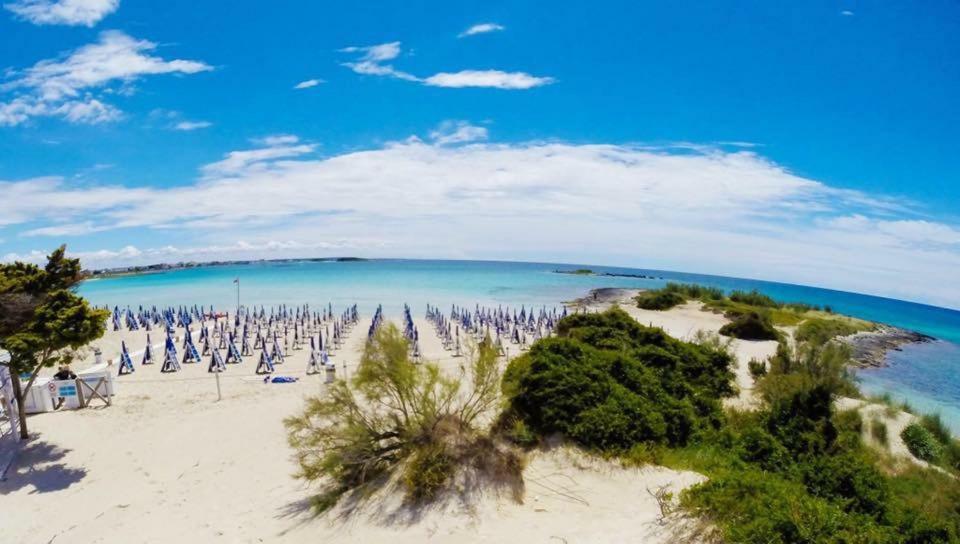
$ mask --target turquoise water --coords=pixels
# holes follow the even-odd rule
[[[329,302],[339,308],[356,303],[367,315],[381,302],[387,312],[399,315],[403,303],[410,303],[418,314],[423,312],[426,304],[551,306],[584,295],[589,289],[599,287],[657,288],[670,281],[699,283],[725,289],[756,289],[780,300],[830,306],[837,312],[918,331],[942,340],[933,343],[908,346],[889,355],[890,367],[859,372],[864,389],[870,392],[890,392],[925,411],[940,411],[956,432],[960,427],[960,312],[891,299],[789,284],[677,272],[582,265],[495,262],[400,260],[377,260],[354,262],[316,262],[262,263],[186,269],[153,274],[92,280],[81,284],[80,293],[97,305],[210,305],[231,310],[236,304],[236,287],[232,280],[239,277],[241,304],[271,306],[308,303],[318,306]],[[601,272],[643,274],[657,279],[586,276],[553,273],[558,269],[568,270],[582,267]]]

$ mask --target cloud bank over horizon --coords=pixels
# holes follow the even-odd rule
[[[196,179],[164,188],[131,185],[77,184],[52,176],[0,182],[0,233],[35,242],[37,250],[5,254],[2,260],[39,260],[63,240],[88,268],[193,260],[350,255],[382,257],[494,259],[565,262],[689,271],[790,282],[893,297],[960,308],[960,287],[953,276],[960,265],[960,227],[932,219],[917,205],[887,196],[837,188],[790,172],[748,147],[717,144],[625,145],[535,141],[512,143],[489,141],[488,128],[451,119],[426,135],[363,150],[320,156],[318,144],[287,134],[262,137],[201,167]],[[116,231],[126,244],[97,248],[94,233]]]

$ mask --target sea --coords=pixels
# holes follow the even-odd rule
[[[695,283],[719,288],[725,291],[755,289],[778,300],[828,306],[836,312],[932,335],[937,341],[909,345],[887,354],[888,367],[856,371],[862,391],[871,394],[890,394],[895,400],[908,402],[918,413],[939,413],[953,432],[960,435],[960,311],[886,298],[799,285],[671,271],[566,264],[476,261],[378,259],[372,260],[259,262],[178,269],[145,274],[92,279],[80,284],[79,293],[96,305],[131,307],[198,305],[231,311],[236,305],[273,307],[309,304],[315,308],[332,303],[335,310],[355,304],[368,316],[380,304],[388,315],[399,317],[404,304],[409,304],[415,314],[424,314],[427,303],[444,309],[451,306],[560,307],[562,303],[586,295],[590,289],[603,287],[658,288],[669,282]],[[623,274],[631,277],[556,273],[587,268],[597,273]]]

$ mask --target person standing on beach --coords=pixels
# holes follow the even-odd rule
[[[54,374],[54,379],[59,381],[70,380],[77,380],[77,375],[72,371],[68,365],[64,365],[59,367],[58,372]],[[58,410],[63,405],[65,401],[65,397],[58,397],[58,400],[54,410]]]

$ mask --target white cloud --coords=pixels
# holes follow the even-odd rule
[[[395,41],[377,45],[360,47],[354,46],[348,47],[341,49],[342,52],[357,53],[363,53],[360,60],[364,61],[381,62],[397,58],[401,52],[401,42]]]
[[[307,79],[309,80],[302,81],[294,86],[294,89],[299,90],[311,88],[325,82],[321,79]]]
[[[351,53],[361,53],[358,61],[342,64],[355,72],[364,75],[386,76],[408,81],[421,83],[428,86],[451,88],[477,87],[482,88],[495,88],[509,90],[524,90],[554,83],[555,78],[534,76],[524,72],[507,72],[499,70],[463,70],[456,72],[442,72],[423,78],[399,70],[385,62],[396,59],[402,51],[400,42],[391,42],[367,47],[348,47],[339,51]]]
[[[39,228],[29,230],[22,233],[23,236],[30,237],[40,236],[53,237],[79,236],[96,232],[106,230],[106,227],[97,227],[91,222],[86,222],[82,223],[76,223],[60,224]]]
[[[514,90],[528,89],[554,83],[554,79],[550,77],[538,77],[522,72],[506,72],[498,70],[463,70],[458,72],[450,73],[440,72],[423,80],[425,84],[431,86],[452,88],[481,87]]]
[[[882,236],[886,238],[887,243],[907,247],[923,245],[930,247],[948,247],[954,246],[960,250],[960,229],[954,228],[944,224],[918,219],[899,219],[895,220],[870,218],[860,214],[836,217],[823,223],[824,225],[846,233],[869,233],[873,237]]]
[[[295,144],[301,140],[296,135],[282,134],[277,134],[273,135],[269,135],[261,138],[256,138],[251,141],[255,144],[266,147],[272,147]]]
[[[195,183],[176,183],[167,188],[131,188],[116,186],[68,186],[56,177],[1,183],[0,221],[8,225],[5,232],[16,232],[13,225],[29,223],[31,228],[92,229],[127,229],[132,234],[166,229],[205,247],[231,245],[239,232],[256,233],[258,244],[280,239],[305,245],[284,248],[290,256],[311,254],[313,241],[345,240],[372,256],[496,258],[643,266],[796,282],[960,307],[960,286],[953,277],[960,266],[960,227],[887,205],[887,198],[832,187],[794,174],[750,150],[703,146],[696,148],[534,142],[511,144],[487,143],[465,123],[450,122],[431,133],[432,144],[414,138],[373,149],[323,157],[312,156],[315,147],[286,134],[263,139],[253,148],[227,153],[222,161],[205,166]],[[472,145],[448,145],[469,140]]]
[[[479,34],[502,31],[506,28],[503,26],[495,23],[480,23],[472,26],[457,36],[460,38]]]
[[[60,102],[48,102],[31,97],[18,97],[6,103],[0,102],[0,126],[13,126],[24,122],[33,117],[46,116],[54,116],[61,117],[73,123],[88,124],[93,124],[118,120],[122,117],[122,113],[114,107],[88,96],[79,99]]]
[[[71,122],[96,123],[115,120],[122,114],[116,108],[101,101],[104,95],[114,92],[132,92],[134,82],[147,75],[170,74],[191,74],[211,70],[210,66],[202,62],[181,59],[167,60],[149,54],[158,46],[150,41],[135,39],[119,31],[107,31],[100,34],[98,42],[81,47],[62,57],[40,61],[30,68],[11,74],[12,79],[0,86],[0,90],[15,95],[7,102],[0,102],[0,125],[16,125],[35,117],[48,116],[61,117]]]
[[[17,224],[36,219],[45,218],[54,220],[75,218],[99,211],[132,204],[141,198],[145,198],[151,194],[151,190],[145,189],[105,186],[68,186],[61,177],[40,177],[17,181],[0,181],[0,193],[5,197],[0,200],[0,226]]]
[[[716,145],[752,149],[752,148],[761,147],[761,144],[745,141],[720,141],[716,142]]]
[[[347,67],[360,74],[366,75],[389,76],[408,81],[419,81],[419,78],[408,73],[397,70],[391,65],[383,64],[387,61],[397,58],[401,54],[400,41],[395,41],[372,46],[360,47],[353,46],[344,48],[339,51],[350,53],[361,53],[358,62],[342,63]]]
[[[488,130],[484,127],[471,125],[465,121],[446,121],[442,123],[433,131],[429,135],[431,140],[438,145],[447,145],[451,144],[472,142],[482,140],[486,140],[488,136]]]
[[[37,25],[81,25],[89,27],[93,26],[107,15],[115,11],[119,6],[120,0],[18,0],[10,3],[4,4],[4,8],[12,12],[21,18]]]
[[[853,16],[854,14],[854,12],[849,10],[844,10],[839,13],[844,16]]]
[[[183,131],[191,131],[209,127],[212,126],[212,123],[207,121],[180,121],[172,127],[176,130]]]
[[[299,140],[295,136],[283,135],[267,136],[259,141],[267,147],[250,150],[234,151],[225,155],[224,159],[204,166],[202,170],[205,176],[209,177],[224,176],[237,176],[247,174],[256,171],[265,171],[271,168],[276,160],[295,157],[313,152],[315,148],[315,144],[296,144]]]

